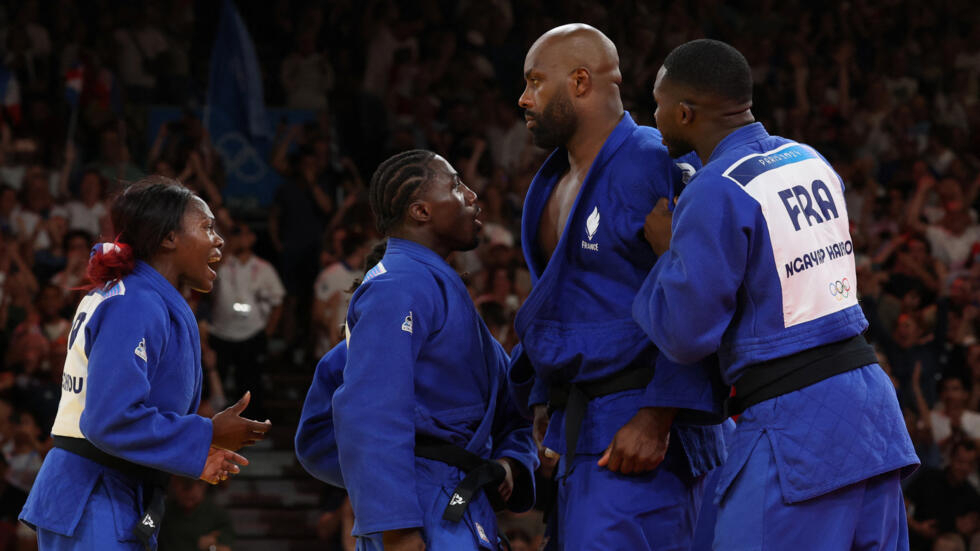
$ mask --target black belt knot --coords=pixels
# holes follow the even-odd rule
[[[498,487],[506,478],[506,469],[496,461],[485,459],[455,444],[427,435],[416,435],[415,456],[442,462],[455,467],[467,474],[456,487],[445,510],[442,519],[454,522],[461,520],[466,509],[479,489],[483,488],[495,511],[503,510],[505,503],[499,494]]]
[[[151,538],[159,530],[165,509],[165,503],[166,491],[171,475],[165,472],[140,465],[107,453],[98,448],[87,439],[54,435],[53,440],[54,446],[88,459],[133,477],[150,486],[151,490],[151,495],[143,516],[134,527],[133,532],[148,551],[153,549]]]

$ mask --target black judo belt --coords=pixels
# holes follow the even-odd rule
[[[735,394],[726,401],[726,416],[738,415],[748,408],[763,401],[804,388],[838,374],[878,362],[877,356],[874,350],[860,334],[845,340],[809,349],[792,355],[763,362],[750,366],[735,384]]]
[[[595,398],[629,390],[645,389],[653,378],[654,368],[649,366],[627,369],[598,380],[551,386],[549,397],[549,410],[565,409],[565,437],[566,443],[565,466],[565,476],[569,473],[575,455],[577,443],[588,402]]]
[[[495,511],[503,510],[505,503],[499,494],[498,487],[506,479],[506,469],[496,461],[485,459],[459,446],[428,435],[416,435],[415,456],[442,462],[455,467],[466,473],[464,479],[457,485],[443,514],[443,519],[454,522],[461,520],[466,509],[479,489],[483,488]]]
[[[143,516],[134,527],[133,532],[148,551],[154,548],[151,538],[159,529],[164,514],[166,491],[170,477],[168,473],[133,463],[107,453],[98,448],[86,439],[61,436],[53,436],[54,446],[60,448],[136,478],[148,485],[152,491]]]

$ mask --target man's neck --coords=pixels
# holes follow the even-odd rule
[[[625,113],[621,111],[618,116],[613,115],[594,120],[581,125],[566,145],[570,170],[576,173],[586,173],[608,138],[618,125]]]
[[[720,142],[726,138],[732,133],[738,130],[741,126],[736,127],[720,128],[711,133],[706,135],[703,141],[695,148],[698,156],[701,161],[702,165],[706,165]]]
[[[253,253],[249,248],[239,252],[235,255],[239,262],[244,263],[248,261],[252,257]]]
[[[709,124],[713,126],[702,132],[703,139],[695,145],[695,149],[703,165],[707,164],[718,144],[733,132],[756,122],[750,109],[743,106],[735,108],[728,112],[718,113]]]

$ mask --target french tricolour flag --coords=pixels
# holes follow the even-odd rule
[[[21,106],[19,86],[18,82],[14,74],[5,67],[0,64],[0,106],[15,125],[19,124],[21,115]]]
[[[74,107],[78,105],[83,87],[84,70],[82,64],[76,64],[68,69],[65,74],[65,92],[68,103]]]

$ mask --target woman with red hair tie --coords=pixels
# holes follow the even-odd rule
[[[111,550],[154,549],[163,509],[165,488],[171,474],[202,479],[214,484],[234,474],[248,461],[233,451],[261,440],[271,425],[239,417],[250,399],[248,393],[235,405],[209,419],[197,415],[202,383],[200,342],[197,320],[178,289],[186,285],[203,292],[211,291],[216,274],[209,266],[220,259],[223,241],[214,228],[214,217],[206,203],[177,181],[154,175],[129,186],[113,201],[111,216],[116,242],[96,244],[87,267],[92,289],[78,306],[69,336],[63,376],[63,391],[52,433],[55,445],[46,458],[19,519],[36,528],[40,551],[88,549]]]

